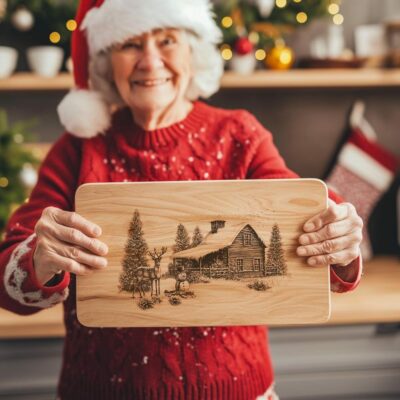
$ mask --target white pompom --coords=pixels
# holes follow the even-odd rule
[[[83,138],[89,138],[94,137],[98,134],[104,134],[109,127],[111,122],[111,114],[108,106],[99,92],[81,89],[74,89],[67,94],[58,106],[57,109],[60,121],[70,134]]]

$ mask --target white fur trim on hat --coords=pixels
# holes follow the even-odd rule
[[[131,37],[159,28],[180,28],[192,31],[205,41],[216,44],[220,42],[222,34],[213,18],[212,6],[209,0],[105,0],[101,7],[95,7],[88,11],[79,29],[86,29],[90,54],[94,54],[101,50],[105,50],[115,43],[120,43]]]
[[[90,138],[105,132],[110,127],[111,121],[111,115],[109,107],[102,97],[100,93],[92,90],[80,89],[73,89],[63,99],[57,108],[58,115],[61,122],[68,132],[82,138]]]

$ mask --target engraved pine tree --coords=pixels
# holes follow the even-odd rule
[[[144,233],[142,229],[142,224],[138,210],[135,210],[134,214],[130,223],[128,234],[128,239],[125,246],[125,255],[122,263],[123,271],[120,276],[119,280],[120,284],[120,290],[131,292],[135,290],[136,269],[140,267],[148,267],[148,262],[146,256],[148,253],[148,246],[144,238]]]
[[[187,231],[183,224],[179,224],[177,228],[177,231],[175,240],[175,244],[173,247],[173,251],[176,252],[182,251],[187,249],[190,248],[190,239]]]
[[[287,272],[287,267],[282,246],[282,241],[280,232],[278,224],[274,224],[272,228],[271,236],[269,245],[268,249],[266,267],[267,275],[285,275]]]
[[[193,233],[191,247],[195,247],[202,243],[203,239],[203,236],[198,226],[196,226]]]

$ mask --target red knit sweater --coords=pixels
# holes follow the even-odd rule
[[[19,314],[28,315],[64,301],[66,333],[62,370],[58,389],[61,400],[119,399],[185,399],[252,400],[264,392],[272,384],[273,376],[267,340],[267,330],[264,326],[124,329],[85,328],[76,319],[75,278],[66,273],[52,286],[43,286],[36,280],[32,260],[35,238],[34,227],[44,208],[51,205],[66,210],[74,210],[74,195],[78,185],[89,182],[150,181],[220,179],[292,178],[298,176],[288,169],[274,146],[271,135],[249,112],[242,110],[225,110],[209,106],[201,102],[195,102],[193,109],[183,121],[161,129],[145,132],[133,122],[129,108],[114,113],[112,128],[105,134],[89,139],[79,139],[66,132],[55,144],[41,166],[38,182],[28,202],[21,206],[9,220],[5,239],[0,246],[0,269],[1,275],[0,306]],[[331,271],[332,290],[345,291],[353,289],[359,281],[348,283],[341,280]]]

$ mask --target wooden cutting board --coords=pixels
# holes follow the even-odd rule
[[[91,183],[80,186],[76,193],[76,212],[102,227],[101,239],[109,246],[108,266],[90,275],[77,277],[77,315],[81,324],[92,327],[155,327],[278,324],[300,324],[325,322],[330,316],[330,296],[329,269],[327,265],[308,267],[305,258],[295,255],[303,225],[310,217],[327,208],[327,188],[322,181],[315,179],[285,179],[280,180],[247,180],[107,183]]]

